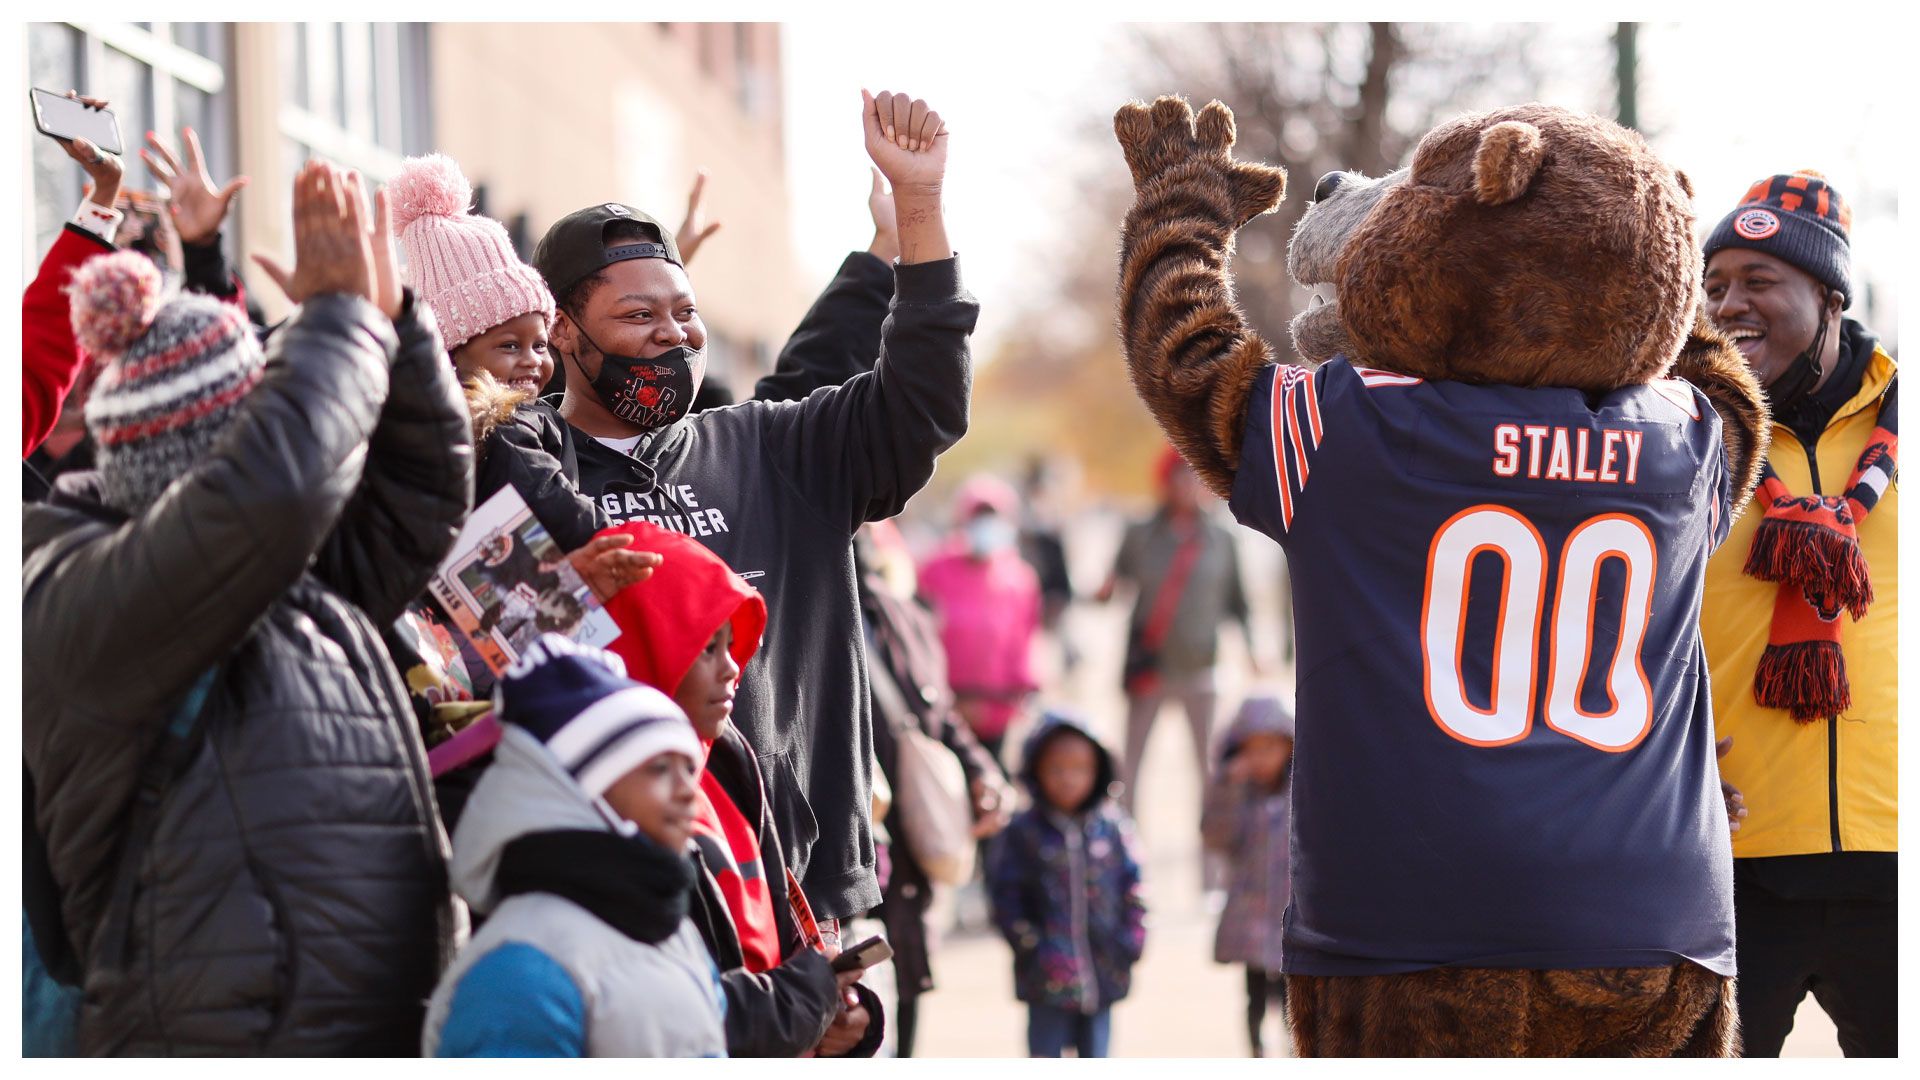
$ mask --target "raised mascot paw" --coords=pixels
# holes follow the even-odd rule
[[[1196,116],[1183,98],[1163,95],[1150,107],[1131,101],[1116,112],[1114,125],[1137,191],[1144,195],[1158,180],[1182,186],[1188,183],[1224,183],[1236,229],[1260,214],[1270,212],[1284,199],[1286,173],[1282,168],[1254,162],[1236,162],[1230,155],[1236,131],[1231,109],[1215,99]]]

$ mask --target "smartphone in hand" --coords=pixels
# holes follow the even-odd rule
[[[82,102],[48,90],[32,88],[30,94],[37,129],[42,133],[60,140],[84,138],[102,151],[123,155],[124,148],[117,120],[112,110],[93,107]]]
[[[875,935],[843,951],[830,962],[831,969],[837,973],[857,969],[870,968],[891,958],[894,954],[891,947],[882,937]]]

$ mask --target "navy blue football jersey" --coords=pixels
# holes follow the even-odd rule
[[[1708,675],[1698,625],[1706,560],[1727,533],[1731,493],[1718,415],[1690,384],[1673,379],[1603,395],[1423,380],[1333,360],[1317,369],[1268,367],[1252,396],[1232,507],[1239,520],[1280,541],[1289,559],[1298,646],[1291,903],[1285,916],[1285,970],[1312,975],[1384,974],[1446,965],[1535,968],[1665,965],[1683,957],[1724,975],[1733,974],[1732,850],[1716,768]]]

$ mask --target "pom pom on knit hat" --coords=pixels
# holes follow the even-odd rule
[[[435,153],[407,159],[398,173],[387,182],[386,188],[395,234],[402,232],[415,221],[424,216],[453,217],[464,215],[472,202],[472,187],[457,163],[446,155]]]
[[[121,355],[149,329],[161,306],[162,277],[152,260],[136,251],[122,251],[95,257],[79,266],[66,290],[71,302],[71,323],[81,348],[102,359]]]
[[[456,162],[443,154],[406,159],[399,173],[385,185],[398,245],[405,259],[404,280],[433,313],[449,354],[479,334],[521,316],[537,312],[550,325],[556,306],[539,272],[521,262],[503,225],[489,218],[467,213],[473,190]]]

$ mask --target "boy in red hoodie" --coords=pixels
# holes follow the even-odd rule
[[[812,919],[790,883],[759,761],[745,739],[729,721],[741,671],[759,646],[767,618],[765,600],[717,556],[692,538],[639,521],[608,531],[633,535],[632,549],[658,553],[663,560],[648,580],[624,588],[605,606],[624,632],[608,647],[625,662],[629,677],[667,692],[686,713],[707,751],[695,821],[697,884],[692,916],[723,974],[729,1056],[871,1056],[880,1044],[884,1024],[877,997],[857,981],[863,969],[834,974],[811,929]]]

